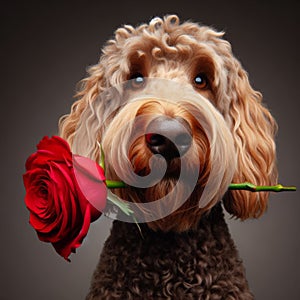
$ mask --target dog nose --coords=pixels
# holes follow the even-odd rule
[[[147,147],[155,154],[159,154],[170,160],[177,157],[183,156],[187,152],[190,147],[192,140],[192,131],[188,123],[183,118],[179,117],[172,118],[165,116],[160,116],[151,121],[147,128],[147,134],[145,135]]]

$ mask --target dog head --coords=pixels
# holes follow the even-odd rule
[[[196,226],[200,217],[222,199],[228,212],[241,219],[260,216],[267,208],[268,193],[253,193],[245,191],[226,191],[230,182],[243,182],[248,181],[258,185],[269,185],[276,182],[275,149],[274,136],[276,132],[276,123],[267,108],[262,105],[262,95],[250,86],[247,74],[237,59],[233,56],[230,44],[222,38],[223,34],[205,26],[190,22],[180,23],[177,16],[167,16],[163,18],[155,18],[148,24],[143,24],[135,28],[127,25],[117,30],[113,39],[108,41],[97,64],[89,69],[89,76],[83,80],[77,100],[72,107],[71,112],[60,120],[60,133],[72,146],[73,152],[90,157],[95,160],[99,158],[98,140],[102,145],[105,153],[108,178],[126,181],[128,188],[113,191],[122,199],[139,204],[139,211],[135,212],[140,219],[146,221],[152,229],[183,231]]]

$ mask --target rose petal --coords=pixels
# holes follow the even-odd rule
[[[39,150],[46,149],[57,157],[58,154],[71,154],[70,146],[69,145],[65,140],[58,136],[53,136],[50,138],[47,136],[46,136],[38,143],[37,148]]]
[[[78,189],[76,181],[73,170],[69,168],[66,165],[53,162],[51,164],[53,172],[53,181],[56,186],[57,187],[53,190],[57,192],[56,198],[58,198],[60,203],[64,200],[64,205],[62,208],[64,216],[67,214],[68,224],[66,225],[70,228],[77,228],[79,223],[81,225],[84,212],[88,203],[87,199],[82,195]],[[66,197],[67,201],[63,199]]]
[[[107,192],[107,188],[104,182],[105,178],[103,169],[94,161],[88,158],[77,155],[73,155],[73,165],[75,177],[77,181],[79,187],[81,191],[88,201],[99,211],[103,211],[106,205]]]
[[[57,136],[49,137],[45,136],[39,143],[37,146],[37,152],[33,153],[27,160],[25,166],[27,170],[40,166],[46,166],[49,161],[55,161],[59,162],[67,161],[70,165],[72,160],[72,154],[69,146],[67,142],[61,138]]]
[[[81,230],[80,231],[76,237],[76,238],[70,241],[66,242],[67,241],[62,241],[57,243],[53,243],[53,245],[58,254],[65,258],[68,261],[70,261],[69,257],[72,252],[75,253],[77,248],[81,246],[83,240],[86,236],[90,226],[91,214],[91,212],[90,205],[87,205]]]

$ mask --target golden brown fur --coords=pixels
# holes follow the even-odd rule
[[[142,24],[136,28],[126,25],[116,31],[114,38],[108,41],[97,64],[89,68],[89,75],[81,83],[81,88],[77,95],[78,99],[73,105],[70,113],[60,119],[60,135],[71,144],[73,152],[90,157],[95,160],[99,159],[98,141],[102,144],[106,157],[107,177],[116,180],[124,180],[130,186],[126,189],[113,191],[122,199],[142,205],[139,211],[135,211],[137,219],[146,222],[149,228],[162,234],[177,234],[180,239],[187,233],[199,230],[199,221],[207,218],[212,222],[216,221],[211,215],[211,211],[223,199],[224,206],[229,213],[242,220],[261,216],[267,208],[268,193],[253,193],[246,191],[226,191],[230,182],[238,183],[247,181],[257,185],[271,185],[277,182],[276,159],[274,137],[277,128],[274,120],[267,108],[262,103],[262,95],[251,87],[247,74],[233,54],[229,42],[223,39],[223,32],[218,32],[209,27],[190,22],[180,23],[177,16],[167,16],[162,19],[156,17],[148,24]],[[144,132],[155,116],[180,117],[186,121],[191,129],[193,140],[188,153],[184,156],[167,164],[167,172],[159,182],[146,188],[139,187],[136,179],[136,175],[147,177],[151,172],[150,165],[158,167],[162,163],[160,159],[153,158],[140,132]],[[116,280],[111,274],[105,272],[106,263],[119,268],[117,253],[108,253],[112,248],[107,248],[102,256],[90,298],[95,299],[98,294],[111,295],[111,299],[119,299],[109,287],[101,292],[99,286],[108,279],[108,285],[116,285],[116,290],[121,289],[125,279]],[[227,254],[231,261],[238,260],[236,251],[225,227],[217,226],[216,232],[206,240],[205,249],[214,243],[220,243],[220,258],[226,241],[231,244]],[[247,287],[241,265],[237,263],[239,270],[234,276],[229,274],[224,266],[225,277],[234,285],[239,275],[243,287],[229,293],[228,299],[252,299]],[[137,73],[148,79],[141,87],[135,86],[130,78]],[[195,185],[190,184],[189,179],[178,182],[179,173],[185,171],[197,179]],[[197,74],[204,74],[208,84],[200,88],[193,80]],[[139,284],[128,293],[128,299],[139,293]],[[204,292],[212,287],[208,287],[197,294],[197,288],[194,295],[210,295]],[[190,188],[189,198],[182,202],[186,190]],[[137,241],[136,252],[144,246]],[[155,209],[149,212],[147,204],[154,205]],[[222,299],[222,291],[216,297],[210,299]],[[124,299],[124,293],[120,291],[120,299]],[[215,226],[209,223],[206,230]],[[179,255],[180,249],[173,252]],[[151,232],[150,244],[153,237]],[[164,213],[170,209],[171,213]]]

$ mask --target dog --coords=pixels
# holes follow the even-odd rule
[[[271,185],[277,182],[276,153],[274,138],[277,128],[276,122],[262,101],[262,94],[251,87],[247,73],[233,54],[230,43],[223,38],[224,33],[190,21],[181,23],[177,15],[168,15],[135,27],[126,25],[116,30],[114,38],[108,41],[97,64],[89,68],[89,75],[81,83],[77,101],[73,104],[70,114],[62,117],[59,124],[60,135],[72,145],[72,152],[98,160],[101,154],[97,142],[101,143],[105,157],[107,179],[126,181],[127,187],[112,190],[119,198],[131,204],[139,226],[118,213],[109,237],[105,244],[86,299],[253,299],[245,274],[244,268],[224,220],[223,208],[234,217],[242,220],[259,217],[267,210],[268,192],[228,191],[230,182],[249,182],[259,185]]]

